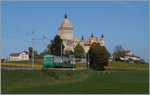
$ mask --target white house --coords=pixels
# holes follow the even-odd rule
[[[141,59],[135,56],[131,57],[127,57],[130,59],[135,60],[141,60]]]
[[[29,56],[27,52],[25,50],[24,52],[18,53],[11,53],[9,56],[9,60],[12,61],[16,61],[29,60]]]

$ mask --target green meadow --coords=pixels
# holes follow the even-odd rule
[[[6,70],[2,69],[1,74],[1,88],[3,94],[9,94],[7,93],[15,94],[19,93],[20,94],[148,94],[149,92],[149,65],[147,64],[132,64],[111,62],[106,68],[106,71],[94,71],[89,69],[87,70],[64,71],[53,70],[43,70],[45,69],[39,70]]]

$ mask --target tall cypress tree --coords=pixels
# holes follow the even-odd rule
[[[64,45],[61,43],[63,42],[60,36],[58,35],[56,35],[52,41],[51,44],[51,54],[58,56],[61,56],[61,47],[62,47],[62,53],[64,50]],[[62,46],[61,46],[61,45],[62,45]]]

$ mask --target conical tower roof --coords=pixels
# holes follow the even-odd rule
[[[94,36],[92,32],[91,37],[92,39]]]
[[[64,21],[62,23],[60,28],[71,28],[72,30],[73,27],[69,20],[68,21],[67,14],[65,14],[64,19]]]
[[[81,40],[84,40],[84,37],[82,36]]]
[[[101,38],[105,38],[104,37],[102,32]]]

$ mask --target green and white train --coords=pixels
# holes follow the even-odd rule
[[[50,54],[45,54],[43,57],[44,60],[43,63],[44,68],[75,68],[75,62],[73,58],[60,57]]]

